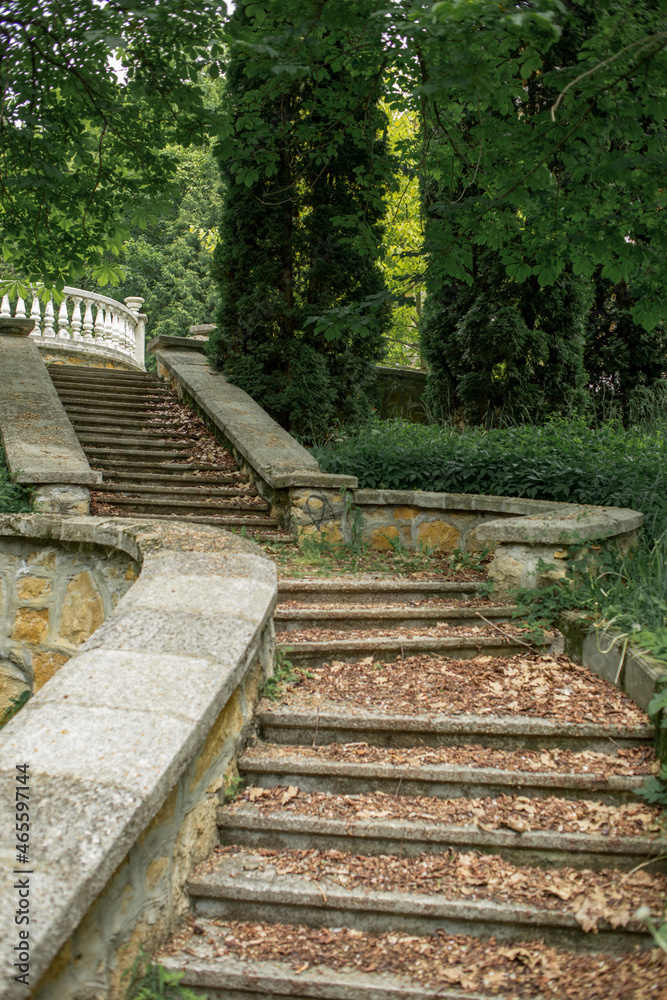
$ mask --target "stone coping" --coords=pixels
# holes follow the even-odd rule
[[[603,507],[488,495],[441,493],[422,491],[378,490],[357,489],[354,493],[355,504],[359,506],[401,506],[443,510],[509,514],[501,520],[490,520],[478,526],[476,532],[478,540],[483,543],[520,543],[567,544],[628,534],[642,526],[645,517],[639,512],[625,508]]]
[[[574,659],[625,692],[642,710],[647,711],[651,699],[667,687],[667,663],[657,659],[647,652],[629,643],[627,635],[616,630],[593,628],[590,621],[584,614],[572,611],[562,613],[559,625],[565,639],[565,652]]]
[[[34,342],[45,359],[47,364],[55,362],[77,364],[89,366],[98,364],[106,366],[111,361],[113,367],[120,367],[126,370],[144,372],[145,368],[140,364],[128,353],[106,346],[101,343],[69,340],[35,338]]]
[[[194,339],[194,337],[176,336],[159,335],[147,344],[146,351],[149,353],[154,353],[159,350],[176,350],[181,349],[197,351],[204,354],[206,353],[208,338]]]
[[[0,829],[6,832],[0,843],[0,866],[6,873],[20,868],[12,838],[17,764],[29,763],[30,813],[31,985],[39,978],[163,804],[257,654],[261,632],[272,616],[277,590],[275,566],[254,543],[214,527],[160,522],[145,518],[122,521],[84,516],[71,518],[32,514],[0,516],[0,535],[35,540],[92,543],[126,552],[141,563],[141,575],[98,630],[0,733]],[[14,914],[19,894],[5,877],[0,915],[0,938],[8,950],[18,940]],[[0,984],[1,1000],[26,997],[25,987],[5,978]]]
[[[69,484],[92,485],[102,481],[102,474],[91,469],[77,437],[34,340],[27,337],[11,335],[0,335],[0,370],[2,374],[2,391],[0,395],[0,429],[11,477],[14,482],[36,485],[43,484]]]
[[[304,484],[326,488],[357,487],[357,477],[331,475],[322,472],[315,458],[256,403],[246,392],[229,382],[222,373],[213,371],[199,354],[177,350],[161,350],[156,353],[157,361],[178,383],[220,430],[224,436],[249,465],[270,487],[275,489]]]

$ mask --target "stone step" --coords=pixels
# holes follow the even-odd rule
[[[306,630],[310,628],[330,628],[341,632],[358,630],[431,627],[444,622],[447,626],[480,625],[484,622],[480,615],[492,621],[507,621],[512,619],[513,605],[485,606],[478,608],[443,604],[439,607],[427,606],[419,608],[399,607],[359,607],[349,606],[342,608],[321,609],[315,608],[282,608],[278,606],[273,615],[277,631],[283,633]]]
[[[158,468],[161,472],[133,472],[123,468],[102,470],[104,478],[104,489],[111,485],[107,480],[114,479],[113,489],[123,485],[138,487],[144,484],[154,483],[158,489],[162,487],[156,484],[171,484],[207,487],[209,483],[217,485],[247,482],[247,478],[242,472],[229,472],[205,477],[201,476],[189,475],[180,471],[200,468],[213,469],[217,466],[175,465],[171,467],[144,463],[147,469]],[[134,463],[133,466],[142,466],[142,463]]]
[[[76,418],[71,421],[79,438],[85,437],[99,439],[109,438],[118,439],[131,439],[141,442],[158,438],[165,438],[176,441],[192,442],[191,436],[174,428],[168,424],[159,424],[140,423],[136,421],[116,422],[112,425],[106,421],[100,421],[96,423],[83,422]]]
[[[613,753],[615,748],[645,747],[650,751],[654,737],[654,729],[650,724],[633,726],[602,725],[591,723],[562,722],[519,715],[481,715],[405,714],[370,711],[344,705],[339,707],[305,708],[268,703],[265,699],[260,705],[255,717],[260,736],[265,742],[292,745],[306,745],[360,742],[382,747],[450,747],[468,745],[497,748],[509,751],[562,749],[580,752]]]
[[[400,635],[388,637],[325,639],[318,641],[289,641],[289,632],[277,634],[276,647],[298,667],[319,667],[331,661],[354,662],[362,658],[372,656],[383,662],[392,662],[405,656],[426,653],[453,659],[473,659],[478,656],[505,657],[521,652],[527,646],[524,641],[504,638],[501,634],[466,636],[439,636],[405,637]]]
[[[192,958],[193,948],[189,946],[187,952],[159,955],[158,959],[165,968],[174,972],[185,972],[180,985],[197,991],[206,990],[206,1000],[315,1000],[436,1000],[437,996],[445,1000],[492,1000],[490,994],[471,993],[461,990],[449,990],[435,994],[430,987],[409,984],[404,976],[356,973],[332,968],[322,968],[319,963],[303,962],[304,969],[296,968],[289,962],[242,960],[227,957],[221,958],[211,949],[210,957]],[[222,923],[200,920],[196,923],[207,936],[205,942],[214,941]],[[425,938],[425,946],[430,947],[430,939]],[[228,931],[228,935],[236,928],[233,924]],[[224,948],[224,938],[219,941]]]
[[[83,449],[87,457],[99,458],[116,463],[121,460],[130,458],[145,459],[148,450],[153,458],[162,460],[166,462],[183,458],[183,450],[176,450],[172,447],[157,446],[149,449],[144,445],[136,448],[115,446],[115,447],[89,444]]]
[[[188,437],[184,432],[174,428],[174,424],[166,420],[160,420],[150,415],[119,418],[115,412],[107,415],[91,415],[87,413],[73,413],[72,408],[68,408],[68,414],[72,423],[77,429],[88,430],[94,433],[101,430],[105,431],[120,432],[128,431],[144,433],[158,431],[185,437]]]
[[[183,513],[214,513],[229,514],[236,512],[256,512],[258,516],[269,510],[268,503],[235,502],[219,498],[208,500],[195,498],[188,500],[165,497],[153,498],[117,497],[106,499],[97,495],[99,491],[95,491],[95,499],[99,502],[108,503],[116,507],[138,513],[172,513],[176,515]],[[272,518],[272,524],[279,524],[276,520]]]
[[[89,399],[93,401],[104,401],[124,400],[131,402],[150,400],[154,403],[159,400],[176,400],[173,391],[158,385],[118,386],[86,386],[79,384],[70,386],[63,384],[55,386],[60,396],[83,402]]]
[[[583,950],[623,952],[651,945],[652,939],[645,925],[633,918],[621,930],[600,919],[596,934],[585,933],[565,900],[552,907],[500,901],[482,886],[473,899],[447,889],[436,892],[407,891],[392,887],[392,871],[390,866],[384,883],[392,888],[381,890],[337,884],[336,873],[350,864],[347,856],[334,851],[327,855],[325,865],[328,876],[311,879],[306,872],[294,871],[293,855],[266,857],[259,852],[250,849],[218,854],[213,870],[191,876],[187,883],[193,915],[197,918],[294,924],[321,927],[349,927],[369,933],[469,935],[486,939],[494,937],[497,942],[540,940],[548,945]],[[508,881],[526,871],[505,863],[501,868]],[[438,866],[444,873],[461,868],[447,855]],[[431,855],[422,867],[428,872],[428,863],[441,860]],[[557,881],[567,890],[568,880],[566,875]],[[528,869],[528,879],[538,874]],[[315,853],[312,859],[317,863],[321,858]],[[544,880],[544,871],[539,871],[540,881]],[[413,871],[420,863],[412,862]]]
[[[392,795],[476,798],[516,791],[529,798],[545,795],[601,801],[610,804],[637,803],[636,791],[646,780],[647,774],[624,774],[585,773],[581,768],[591,766],[588,755],[582,755],[576,769],[521,770],[515,754],[507,753],[497,766],[475,766],[473,752],[468,763],[395,763],[390,752],[373,761],[338,760],[328,758],[325,748],[308,748],[296,746],[277,747],[262,743],[247,749],[238,762],[239,773],[248,783],[259,787],[294,786],[304,791],[318,791],[345,795],[376,792]],[[610,743],[608,757],[616,749]],[[465,748],[460,757],[466,758]],[[472,751],[481,749],[473,746]]]
[[[392,602],[406,603],[437,598],[463,601],[475,599],[483,590],[484,584],[473,582],[443,581],[436,580],[365,579],[342,578],[338,579],[281,579],[278,584],[279,599],[292,600],[305,604],[321,604],[332,600],[339,604],[388,604]]]
[[[203,471],[218,473],[213,477],[206,477],[206,481],[229,476],[235,477],[235,481],[240,477],[245,478],[243,473],[220,472],[220,465],[208,463],[192,463],[173,460],[168,462],[154,461],[150,462],[132,457],[116,461],[112,457],[107,460],[100,460],[91,464],[97,471],[101,471],[104,476],[116,476],[126,478],[130,476],[138,476],[144,481],[149,481],[148,475],[158,476],[158,480],[165,480],[172,481],[172,476],[179,479],[191,472]],[[200,483],[203,477],[194,477]]]
[[[110,433],[106,434],[98,433],[93,434],[76,432],[82,446],[92,446],[96,447],[103,446],[108,449],[117,448],[135,447],[152,451],[159,448],[175,449],[186,452],[191,448],[191,442],[186,440],[169,438],[150,433],[143,435],[129,433],[117,436]]]
[[[650,951],[616,956],[601,952],[595,957],[589,953],[541,946],[537,941],[514,946],[463,936],[435,935],[376,935],[352,929],[321,929],[300,925],[283,928],[272,924],[228,923],[200,918],[187,926],[156,958],[167,970],[184,972],[181,985],[214,1000],[432,1000],[516,1000],[529,997],[544,1000],[637,1000],[662,999],[666,976],[664,963],[657,963]]]
[[[155,372],[119,370],[82,365],[73,366],[53,364],[48,368],[52,377],[63,378],[69,378],[75,381],[82,377],[101,380],[113,381],[119,379],[128,379],[136,381],[145,381],[166,384]]]
[[[106,403],[88,403],[84,406],[61,398],[64,407],[71,419],[80,419],[97,418],[112,421],[120,417],[135,422],[152,419],[155,415],[155,405],[147,403],[120,403],[113,407]]]
[[[58,391],[82,391],[88,393],[95,393],[101,390],[107,392],[113,391],[146,392],[157,391],[161,392],[170,391],[161,380],[131,379],[100,379],[60,377],[51,376],[52,380]]]
[[[89,395],[61,389],[57,393],[67,411],[71,405],[75,405],[80,414],[84,409],[91,414],[108,411],[109,408],[113,408],[116,416],[131,415],[139,409],[152,415],[156,415],[156,408],[162,401],[171,401],[171,394],[165,396],[143,392],[130,395],[125,393],[116,392],[100,393],[96,395]]]
[[[382,796],[382,809],[368,810],[364,796],[357,813],[355,796],[326,796],[328,801],[320,806],[324,815],[299,810],[299,798],[265,813],[259,803],[241,799],[219,808],[217,816],[221,844],[276,850],[332,850],[368,856],[392,855],[414,857],[426,853],[464,852],[498,856],[516,865],[526,865],[548,869],[565,867],[598,871],[611,868],[628,871],[640,865],[652,870],[664,870],[667,842],[652,836],[611,836],[598,833],[560,832],[539,827],[540,820],[533,818],[531,827],[518,832],[508,828],[490,829],[487,822],[450,823],[436,815],[429,819],[432,797],[417,797],[403,802],[413,809],[418,818],[404,818],[392,796]],[[488,809],[489,799],[467,800],[473,810],[479,802],[483,815]],[[530,799],[537,807],[548,808],[549,802],[562,800]]]
[[[184,513],[171,515],[156,513],[150,513],[151,519],[159,520],[174,521],[213,525],[224,528],[230,527],[241,528],[259,528],[276,529],[280,527],[278,521],[270,517],[242,515],[234,516],[228,513],[208,517],[188,515]],[[147,512],[134,509],[130,511],[120,511],[111,516],[122,518],[135,518],[138,514]],[[288,536],[292,541],[294,536]]]
[[[254,487],[235,486],[184,486],[172,485],[168,477],[162,477],[167,483],[152,485],[143,485],[139,482],[133,482],[126,479],[119,482],[104,482],[103,486],[95,488],[97,493],[127,494],[133,497],[158,497],[180,499],[191,497],[198,500],[204,497],[254,497],[258,495]]]

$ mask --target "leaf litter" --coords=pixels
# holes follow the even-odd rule
[[[619,956],[606,953],[575,952],[530,941],[503,945],[494,938],[482,940],[466,935],[451,935],[441,931],[429,936],[397,933],[372,934],[349,928],[320,928],[296,925],[198,919],[190,917],[180,934],[174,936],[158,958],[178,953],[186,968],[189,960],[210,960],[230,957],[243,962],[280,962],[296,976],[312,968],[322,972],[353,972],[375,977],[383,974],[395,977],[399,983],[415,984],[436,992],[436,996],[450,988],[488,998],[514,1000],[667,1000],[667,956],[659,949],[636,951]]]
[[[649,719],[626,695],[611,684],[563,655],[527,653],[509,657],[479,656],[471,659],[457,660],[423,654],[401,658],[389,663],[381,662],[372,656],[351,663],[335,660],[301,673],[281,701],[292,708],[342,705],[351,710],[374,710],[396,715],[523,715],[569,722],[602,724],[627,727],[647,726]],[[294,640],[296,635],[290,632],[286,638]]]
[[[293,786],[262,788],[252,786],[226,807],[232,813],[251,805],[265,816],[280,810],[304,816],[312,816],[347,822],[374,820],[397,820],[472,827],[485,831],[504,829],[520,833],[531,831],[548,831],[613,837],[645,837],[658,834],[660,827],[660,809],[643,803],[611,805],[591,800],[572,800],[553,796],[531,797],[507,794],[470,799],[399,795],[377,792],[349,795],[302,791]],[[290,797],[284,797],[289,788]]]
[[[325,895],[333,885],[348,890],[363,889],[379,892],[439,895],[448,900],[491,901],[571,914],[586,932],[597,932],[601,923],[614,927],[640,926],[633,915],[640,906],[649,906],[654,919],[661,915],[667,888],[667,875],[644,871],[621,872],[607,868],[597,871],[567,867],[550,870],[532,866],[517,866],[499,856],[449,850],[441,854],[427,853],[407,858],[394,855],[355,855],[338,850],[245,848],[234,846],[220,847],[196,869],[195,877],[217,871],[224,875],[267,878],[287,877],[291,885],[295,876],[318,885]]]

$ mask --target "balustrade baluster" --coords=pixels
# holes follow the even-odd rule
[[[83,321],[83,338],[84,342],[93,342],[93,331],[94,327],[92,311],[92,300],[86,298],[85,303],[85,309]]]
[[[83,339],[81,335],[81,316],[80,305],[82,300],[80,296],[71,296],[73,307],[71,323],[72,335],[72,339],[76,341],[80,341]]]
[[[103,344],[105,337],[105,310],[103,306],[97,303],[97,308],[94,331],[95,340]]]
[[[114,348],[113,333],[113,322],[111,309],[107,306],[105,310],[104,337],[106,347]]]
[[[30,336],[37,338],[41,338],[42,334],[41,313],[40,299],[37,292],[33,292],[33,299],[31,311],[31,319],[33,319],[35,324]]]
[[[67,299],[65,296],[60,305],[58,319],[58,339],[65,340],[70,340],[69,323],[69,318],[67,306]]]
[[[2,299],[2,303],[0,309],[0,318],[11,318],[11,310],[8,295],[4,295]]]
[[[55,338],[54,319],[54,307],[52,298],[49,298],[46,304],[44,314],[44,325],[43,336],[46,338]]]
[[[15,310],[15,318],[26,318],[26,314],[25,303],[22,297],[18,297]]]

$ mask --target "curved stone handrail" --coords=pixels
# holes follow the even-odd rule
[[[32,305],[28,315],[25,299],[18,298],[12,307],[8,295],[4,295],[0,309],[0,318],[33,319],[34,327],[30,335],[40,347],[47,349],[58,347],[65,348],[83,356],[97,354],[134,365],[144,370],[145,315],[140,312],[144,300],[139,297],[127,297],[124,304],[104,295],[68,286],[62,289],[63,298],[59,305],[55,302],[52,294],[44,303],[42,299],[43,289],[34,285]]]
[[[122,522],[94,517],[67,518],[32,514],[0,516],[0,536],[102,546],[126,553],[142,565],[138,579],[91,637],[0,733],[0,860],[4,871],[30,871],[30,996],[53,995],[38,981],[58,955],[48,975],[72,975],[75,985],[58,980],[53,996],[70,997],[101,965],[109,970],[128,958],[118,947],[132,937],[141,942],[142,923],[150,913],[150,933],[167,935],[178,917],[185,877],[215,842],[217,792],[243,726],[248,726],[262,677],[269,674],[273,661],[272,613],[277,591],[275,566],[254,543],[211,527],[137,519]],[[26,987],[14,981],[7,961],[19,939],[14,917],[18,896],[9,879],[3,880],[0,935],[6,949],[0,992],[2,1000],[26,997]],[[30,764],[30,863],[28,867],[18,864],[14,840],[16,764]],[[80,935],[95,908],[115,927],[101,932],[97,923],[67,971],[72,935]]]

